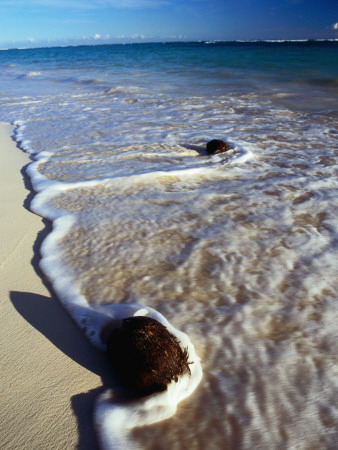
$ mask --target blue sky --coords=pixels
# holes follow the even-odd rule
[[[292,39],[325,38],[338,38],[338,0],[0,0],[0,47],[91,44],[123,42],[140,42],[175,40]]]

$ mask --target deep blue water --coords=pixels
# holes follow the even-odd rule
[[[338,55],[338,42],[333,41],[321,42],[267,42],[172,43],[116,45],[10,50],[0,52],[0,63],[2,67],[2,85],[8,92],[20,90],[20,84],[12,79],[21,80],[30,72],[38,71],[42,74],[29,84],[29,88],[35,93],[53,90],[66,90],[83,83],[88,90],[90,83],[96,83],[95,88],[111,86],[117,79],[131,85],[136,84],[152,91],[180,94],[184,93],[198,95],[219,95],[234,91],[247,92],[271,89],[276,86],[292,90],[313,88],[316,92],[328,90],[337,93]],[[62,83],[61,87],[50,83]]]

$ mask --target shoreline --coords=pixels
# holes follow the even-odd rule
[[[32,448],[46,450],[50,449],[73,448],[93,450],[99,448],[95,434],[92,415],[95,398],[109,385],[110,375],[110,365],[105,355],[97,351],[89,342],[39,276],[40,270],[38,266],[41,241],[48,231],[45,227],[43,219],[27,209],[33,194],[30,190],[30,180],[26,173],[26,166],[30,161],[29,156],[19,149],[12,139],[13,127],[8,124],[0,123],[0,163],[1,203],[0,228],[2,236],[0,274],[0,299],[3,320],[1,330],[1,371],[3,390],[0,418],[1,436],[1,446],[4,450]]]

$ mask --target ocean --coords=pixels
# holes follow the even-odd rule
[[[20,148],[33,156],[27,171],[36,193],[30,209],[54,223],[53,229],[41,246],[41,267],[64,306],[94,345],[103,352],[102,331],[108,324],[136,313],[161,319],[189,350],[192,375],[172,384],[167,392],[133,402],[118,402],[114,385],[97,399],[93,421],[102,449],[128,448],[174,450],[337,449],[338,443],[338,266],[337,262],[338,240],[338,41],[260,42],[208,42],[137,44],[0,50],[0,120],[15,125],[15,138]],[[209,156],[204,149],[210,139],[224,139],[232,146],[229,152]]]

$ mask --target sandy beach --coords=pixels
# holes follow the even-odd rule
[[[109,384],[109,364],[105,356],[94,349],[76,326],[42,279],[38,266],[40,245],[50,225],[29,211],[29,203],[34,194],[30,191],[30,183],[24,168],[30,161],[29,156],[18,149],[12,138],[13,128],[6,124],[0,124],[1,213],[0,217],[1,245],[0,293],[2,324],[0,328],[1,338],[1,377],[2,389],[0,413],[0,445],[3,450],[16,449],[97,449],[97,442],[92,423],[92,412],[95,399],[100,391]]]

